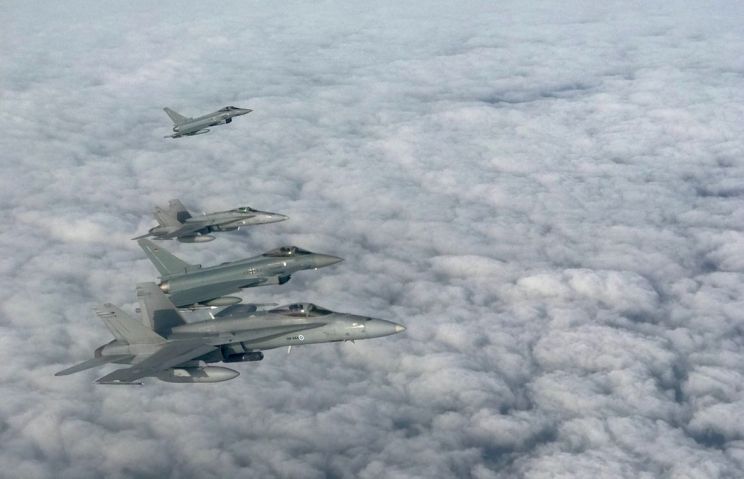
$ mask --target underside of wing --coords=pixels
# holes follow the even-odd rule
[[[175,291],[170,294],[169,298],[174,305],[178,307],[183,307],[218,298],[229,294],[238,292],[242,288],[249,287],[257,285],[263,282],[263,279],[252,278],[254,279],[248,279],[211,284],[184,290]]]
[[[129,368],[125,368],[117,370],[97,380],[98,383],[105,384],[123,384],[132,383],[142,378],[155,375],[159,372],[173,367],[185,362],[203,355],[213,350],[214,346],[207,344],[200,340],[188,340],[186,341],[176,341],[167,343],[156,352],[145,359]]]

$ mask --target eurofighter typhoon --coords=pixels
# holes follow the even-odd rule
[[[210,131],[207,127],[231,123],[233,117],[244,115],[249,113],[253,110],[231,106],[227,106],[217,111],[195,118],[189,118],[182,115],[167,107],[164,110],[174,123],[173,129],[174,134],[166,136],[165,138],[178,138],[184,136],[191,136],[206,133]]]
[[[140,379],[150,377],[173,383],[207,383],[225,381],[237,377],[239,372],[229,368],[207,365],[218,362],[231,363],[263,360],[263,350],[287,346],[375,338],[405,331],[406,327],[385,320],[334,312],[309,303],[289,305],[270,310],[241,314],[228,308],[210,320],[187,323],[155,283],[143,283],[136,287],[142,318],[134,318],[112,304],[103,305],[95,311],[116,339],[95,350],[93,358],[55,374],[59,376],[71,374],[109,363],[131,365],[101,377],[97,382],[101,384],[141,384]],[[247,305],[237,305],[238,310]]]
[[[294,246],[277,248],[258,256],[209,267],[204,267],[187,263],[147,239],[137,241],[148,257],[161,274],[159,287],[177,307],[187,308],[227,306],[241,302],[241,298],[227,295],[238,292],[244,288],[268,285],[280,285],[289,281],[292,274],[298,271],[325,267],[341,262],[342,258],[330,255],[314,253]]]
[[[242,226],[247,226],[279,222],[288,219],[288,217],[277,213],[256,210],[249,207],[240,207],[229,210],[193,216],[177,198],[169,201],[168,208],[154,207],[153,214],[159,225],[151,228],[148,233],[134,238],[136,240],[148,237],[152,237],[159,240],[176,239],[181,242],[194,243],[211,241],[216,238],[208,233],[239,230]]]

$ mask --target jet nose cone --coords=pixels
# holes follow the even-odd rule
[[[244,115],[249,113],[253,111],[252,109],[238,109],[236,112],[237,115]]]
[[[319,254],[315,254],[315,261],[317,268],[329,266],[343,261],[343,259],[332,255]]]
[[[269,222],[280,222],[289,219],[289,217],[284,215],[275,213],[267,214],[267,218]]]
[[[366,323],[365,329],[368,337],[377,337],[395,334],[406,330],[405,326],[389,321],[380,319],[370,318]]]

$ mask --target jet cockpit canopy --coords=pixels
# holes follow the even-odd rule
[[[248,207],[240,207],[233,210],[234,212],[243,213],[249,213],[256,212],[256,210],[252,208]]]
[[[263,254],[263,256],[272,257],[290,257],[302,255],[314,254],[309,251],[300,248],[295,246],[284,246],[270,251]]]
[[[280,314],[285,316],[306,317],[326,316],[333,313],[333,312],[312,303],[297,303],[283,306],[270,310],[270,313]]]

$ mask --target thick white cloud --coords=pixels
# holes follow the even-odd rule
[[[744,155],[744,36],[741,5],[734,1],[601,4],[547,1],[526,7],[521,2],[399,5],[338,2],[304,3],[28,4],[6,4],[0,47],[1,153],[0,207],[8,226],[0,239],[0,386],[0,477],[218,477],[735,478],[744,476],[742,307],[744,295],[742,239]],[[286,213],[291,221],[226,235],[207,245],[171,245],[185,259],[210,265],[290,244],[346,257],[346,262],[323,271],[300,273],[286,286],[255,289],[246,296],[257,302],[312,301],[334,309],[393,319],[409,326],[405,334],[372,341],[270,351],[262,363],[239,365],[240,377],[225,384],[182,386],[151,381],[143,388],[107,388],[92,384],[100,370],[56,379],[52,373],[83,359],[110,337],[90,309],[104,301],[134,308],[134,283],[154,278],[155,272],[130,238],[151,226],[150,207],[178,196],[195,208],[210,210],[244,204]],[[172,141],[162,106],[195,115],[230,103],[255,111],[207,135]]]

